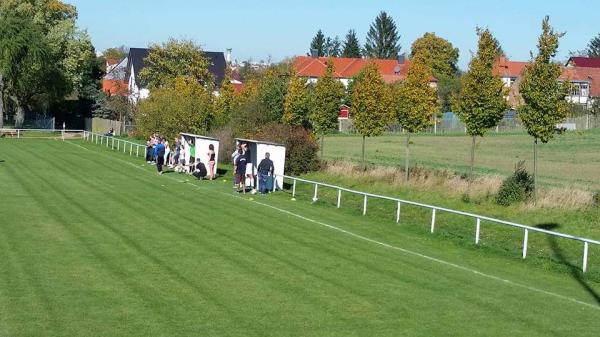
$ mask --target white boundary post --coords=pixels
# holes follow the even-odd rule
[[[435,225],[436,209],[434,208],[432,208],[432,212],[431,225],[431,230],[430,228],[431,233],[434,233]]]
[[[136,146],[136,157],[139,157],[139,146],[140,145]]]
[[[477,218],[476,225],[476,229],[475,244],[479,244],[480,238],[480,229],[481,219],[479,218]]]
[[[401,207],[401,202],[397,202],[396,220],[396,223],[399,223],[400,219]]]
[[[126,143],[127,142],[123,141],[123,153],[126,153]]]
[[[107,149],[109,146],[109,140],[107,137],[106,145]]]
[[[589,243],[588,242],[584,242],[583,260],[582,265],[582,271],[585,272],[586,272],[587,268],[588,256]]]
[[[368,198],[366,194],[364,195],[363,206],[363,215],[366,215],[367,211],[367,198]]]
[[[522,253],[522,258],[525,259],[527,255],[528,241],[528,229],[525,229],[524,232],[524,237]]]
[[[114,144],[115,142],[113,137],[112,140],[112,145],[111,147],[114,151]]]
[[[314,191],[313,202],[316,202],[318,199],[318,184],[315,184]]]
[[[337,198],[337,208],[339,209],[341,206],[341,189],[338,189]]]
[[[117,151],[119,151],[120,142],[117,138]]]
[[[130,149],[129,153],[130,157],[132,155],[133,143],[130,144]]]
[[[19,140],[20,136],[20,131],[21,130],[17,129],[17,137]]]
[[[292,197],[295,197],[296,191],[296,183],[297,183],[296,179],[293,179],[292,195]]]

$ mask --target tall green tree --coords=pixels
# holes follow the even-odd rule
[[[288,84],[287,93],[285,97],[283,119],[284,123],[291,125],[299,125],[308,126],[308,117],[310,106],[310,98],[306,86],[306,79],[299,77],[295,71],[293,71]]]
[[[396,86],[395,103],[396,113],[396,117],[399,123],[406,132],[405,155],[405,179],[409,181],[410,135],[420,131],[432,124],[432,118],[439,110],[436,91],[429,84],[432,73],[429,66],[423,62],[421,58],[416,58],[411,64],[406,78],[401,84]]]
[[[453,47],[452,43],[432,33],[428,32],[421,37],[414,41],[411,47],[410,57],[413,59],[416,57],[421,57],[423,61],[432,69],[433,76],[437,78],[438,82],[438,94],[444,111],[449,111],[452,96],[457,94],[460,87],[460,82],[457,63],[458,62],[459,50]]]
[[[374,62],[370,62],[361,72],[354,81],[352,95],[352,120],[355,128],[362,136],[362,162],[364,167],[365,161],[365,145],[366,137],[374,137],[382,134],[390,123],[392,119],[393,113],[391,102],[391,91],[384,81],[379,71],[377,66]]]
[[[165,84],[167,80],[182,76],[194,79],[203,85],[214,87],[214,80],[213,76],[209,70],[210,62],[206,57],[200,45],[190,40],[178,40],[171,37],[167,42],[160,44],[151,44],[149,53],[144,61],[146,65],[139,74],[142,82],[150,87],[156,88]]]
[[[366,38],[366,42],[364,48],[364,53],[366,57],[385,59],[394,59],[399,55],[401,47],[399,43],[400,35],[398,34],[396,25],[393,19],[384,11],[382,10],[371,25]]]
[[[154,90],[149,98],[141,101],[135,115],[136,125],[140,133],[145,134],[159,133],[171,140],[183,130],[203,134],[211,128],[213,120],[212,93],[195,79],[190,77],[179,76],[173,79],[167,79],[161,87]]]
[[[526,67],[518,89],[524,103],[518,107],[519,117],[529,133],[534,139],[534,199],[537,199],[537,148],[538,140],[545,144],[553,138],[555,132],[556,124],[562,122],[566,117],[569,107],[566,97],[570,89],[570,84],[558,82],[561,74],[561,68],[559,64],[552,61],[558,49],[560,39],[565,33],[555,32],[551,26],[547,15],[542,22],[542,32],[538,40],[538,52],[530,64]]]
[[[30,77],[32,82],[26,88],[27,93],[23,92],[19,95],[13,96],[19,98],[18,103],[13,101],[16,108],[15,118],[17,126],[22,122],[25,110],[32,110],[37,111],[46,110],[50,104],[63,100],[68,93],[73,96],[90,100],[99,86],[102,72],[89,36],[85,31],[79,30],[76,26],[77,12],[75,7],[58,0],[5,0],[0,3],[0,17],[7,19],[12,17],[22,21],[24,28],[32,26],[41,34],[44,46],[44,55],[45,65],[40,63],[27,69],[22,69],[23,74],[19,75],[22,81],[28,74],[32,75],[36,72],[44,72],[43,76],[37,75]],[[5,91],[10,88],[5,85]],[[11,36],[4,35],[5,39]]]
[[[598,35],[592,38],[588,44],[586,51],[587,56],[590,57],[599,58],[600,56],[600,34],[598,34]]]
[[[321,158],[323,157],[324,139],[324,134],[337,128],[337,120],[340,106],[342,103],[344,95],[344,86],[340,81],[333,77],[335,70],[333,60],[328,59],[326,63],[326,70],[324,75],[317,82],[313,90],[311,97],[311,103],[309,115],[309,120],[316,134],[320,135],[321,141]]]
[[[263,73],[258,82],[257,99],[264,110],[264,116],[267,121],[281,121],[284,113],[284,101],[287,90],[289,77],[289,65],[280,66],[271,66]]]
[[[321,57],[325,55],[325,47],[326,39],[321,29],[319,29],[315,36],[312,40],[310,45],[310,49],[309,51],[312,55],[312,51],[315,50],[317,51],[317,57]]]
[[[351,28],[346,35],[344,42],[343,41],[343,46],[341,54],[342,57],[353,58],[361,58],[361,53],[360,44],[355,31]]]
[[[454,48],[452,44],[447,40],[437,36],[433,33],[427,32],[421,37],[415,40],[412,45],[410,55],[411,59],[418,57],[422,57],[424,62],[432,69],[432,72],[435,77],[451,77],[455,75],[458,69],[457,63],[458,61],[459,52],[458,48]]]
[[[21,127],[25,113],[35,97],[39,95],[57,96],[64,95],[64,81],[59,81],[61,74],[56,72],[54,61],[48,47],[47,40],[40,25],[34,23],[28,18],[20,18],[10,15],[0,15],[0,83],[2,102],[6,96],[11,100],[16,109],[15,120],[15,127]],[[0,126],[3,122],[4,104],[0,104]]]
[[[335,38],[327,37],[326,39],[324,47],[324,56],[331,57],[337,57],[340,55],[341,51],[341,43],[338,36],[333,37]]]
[[[472,137],[470,164],[470,181],[473,182],[473,173],[475,154],[476,137],[483,137],[490,128],[494,127],[500,122],[509,106],[505,97],[508,93],[500,77],[493,74],[493,67],[500,50],[498,43],[489,30],[477,28],[477,34],[479,38],[477,54],[470,62],[468,71],[462,78],[462,87],[457,99],[455,110],[461,120],[465,124],[467,133]]]

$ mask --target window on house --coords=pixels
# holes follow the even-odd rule
[[[571,96],[581,96],[581,90],[580,83],[572,83]]]
[[[588,97],[589,95],[589,84],[587,83],[581,83],[580,86],[580,93],[582,97]]]

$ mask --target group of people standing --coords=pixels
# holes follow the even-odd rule
[[[274,164],[270,158],[270,154],[267,152],[264,159],[262,159],[257,168],[257,176],[254,172],[254,166],[252,162],[252,157],[250,149],[247,143],[240,143],[237,148],[232,154],[232,163],[234,166],[234,188],[237,188],[238,192],[246,193],[247,187],[249,187],[252,194],[256,193],[257,179],[258,177],[258,185],[260,193],[264,194],[273,189],[274,169]]]
[[[166,163],[168,167],[180,173],[187,172],[191,173],[199,179],[207,178],[213,180],[215,176],[215,160],[216,156],[214,146],[210,143],[207,154],[208,170],[199,158],[196,159],[196,163],[186,163],[184,152],[185,150],[180,137],[175,138],[173,142],[174,148],[172,149],[167,139],[155,133],[146,140],[146,159],[147,163],[156,165],[158,175],[163,175],[163,168]]]

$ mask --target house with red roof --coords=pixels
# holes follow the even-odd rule
[[[581,56],[576,56],[578,57],[570,57],[566,64],[567,67],[575,67],[596,68],[600,68],[600,58],[585,57]]]
[[[127,57],[123,59],[118,61],[113,59],[107,59],[106,64],[107,74],[103,77],[102,84],[102,90],[111,96],[128,96],[128,84],[126,80],[126,66],[128,61]]]
[[[350,81],[371,61],[375,62],[383,78],[386,83],[394,83],[402,80],[406,77],[410,64],[410,60],[405,60],[402,55],[397,59],[376,59],[331,57],[335,67],[334,77],[338,79],[347,87]],[[293,65],[299,77],[306,77],[309,83],[316,83],[317,80],[324,75],[326,68],[326,63],[329,57],[297,56],[294,60]],[[431,76],[430,83],[431,87],[437,87],[437,79]]]
[[[502,80],[506,88],[510,88],[522,75],[528,62],[516,61],[511,61],[507,58],[503,56],[498,58],[494,64],[493,71],[494,75],[498,75]]]
[[[595,98],[597,100],[600,95],[600,67],[567,66],[562,69],[560,80],[570,82],[572,86],[570,95],[566,99],[572,103],[590,106]]]

